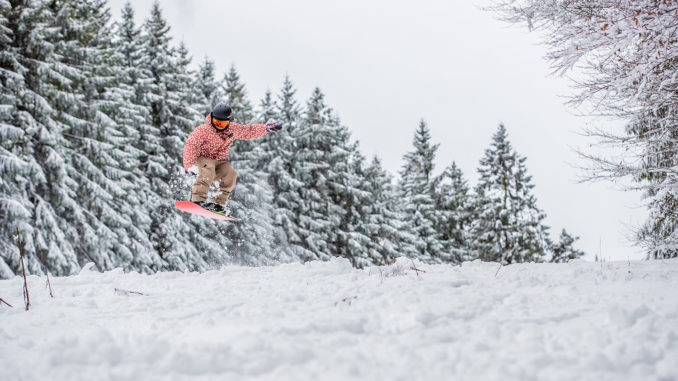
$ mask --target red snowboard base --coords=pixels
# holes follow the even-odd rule
[[[225,216],[220,214],[209,211],[192,202],[188,201],[175,201],[175,207],[180,210],[190,213],[218,220],[237,221],[237,219],[232,217]]]

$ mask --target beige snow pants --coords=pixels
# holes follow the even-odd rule
[[[231,192],[236,185],[237,173],[228,161],[223,161],[211,159],[203,157],[197,157],[196,164],[198,171],[197,178],[192,188],[192,201],[206,201],[208,197],[209,186],[214,182],[219,182],[219,189],[221,192],[213,201],[218,204],[225,204],[228,200]]]

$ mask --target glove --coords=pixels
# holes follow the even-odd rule
[[[267,126],[266,129],[268,132],[275,133],[279,131],[283,128],[283,125],[280,123],[267,123],[266,126]]]

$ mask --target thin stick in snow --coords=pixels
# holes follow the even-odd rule
[[[416,268],[416,265],[414,263],[412,258],[410,258],[412,263],[412,265],[411,269],[415,271],[417,275],[418,278],[419,276],[419,272],[423,272],[425,273],[426,271]]]
[[[1,298],[0,299],[0,303],[3,303],[10,307],[14,307],[13,306],[5,301]]]
[[[19,248],[21,265],[24,279],[23,293],[26,309],[28,312],[30,305],[30,299],[27,286],[27,281],[24,260],[23,251],[23,247],[20,234],[18,228],[16,229],[17,237],[17,244]]]
[[[46,262],[44,258],[42,249],[39,249],[39,255],[42,263],[45,269],[46,276],[47,278],[46,283],[46,287],[48,287],[49,291],[51,297],[54,298],[53,292],[52,291],[50,282],[49,277],[49,271],[46,265]]]
[[[501,262],[500,265],[495,274],[495,278],[496,278],[500,270],[503,266],[503,262]]]

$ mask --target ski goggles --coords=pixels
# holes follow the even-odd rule
[[[212,121],[215,126],[219,127],[224,128],[228,126],[230,122],[230,120],[220,120],[213,118],[212,117]]]

